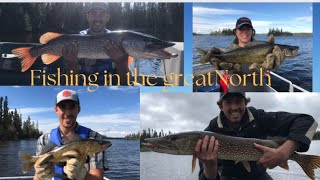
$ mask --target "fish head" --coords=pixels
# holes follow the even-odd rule
[[[286,58],[294,57],[299,55],[299,51],[298,53],[299,47],[297,46],[283,45],[279,45],[279,46]]]
[[[100,140],[90,139],[89,143],[87,145],[89,153],[90,154],[94,154],[105,150],[111,146],[113,144],[109,141],[104,140]]]
[[[172,134],[167,136],[155,138],[149,138],[145,139],[146,143],[143,143],[143,146],[151,150],[156,152],[169,154],[178,155],[188,155],[193,154],[195,146],[197,142],[201,137],[199,137],[199,134],[185,133],[179,133],[177,134]]]
[[[176,54],[170,53],[165,50],[164,49],[172,46],[176,44],[171,42],[161,40],[153,36],[141,33],[130,31],[126,31],[126,33],[122,39],[122,46],[129,55],[137,59],[168,59],[179,56]]]

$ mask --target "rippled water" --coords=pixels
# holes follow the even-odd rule
[[[291,81],[295,84],[309,91],[312,91],[312,36],[281,36],[279,37],[275,37],[275,43],[281,44],[285,44],[299,46],[299,51],[300,55],[294,58],[290,59],[286,59],[282,65],[278,68],[272,71]],[[200,54],[196,50],[196,48],[202,48],[209,51],[212,47],[223,48],[227,48],[233,40],[235,36],[223,36],[197,35],[193,37],[193,64],[198,64],[200,59]],[[287,88],[283,86],[280,82],[273,78],[272,86],[274,86],[279,91],[287,91]],[[258,40],[263,40],[265,41],[269,38],[265,35],[257,35],[255,38]]]
[[[193,180],[198,179],[198,174],[199,170],[198,161],[195,170],[192,174],[191,169],[192,156],[188,156],[180,155],[181,156],[164,154],[152,152],[141,152],[141,180],[161,180],[165,179],[176,180]],[[307,180],[311,179],[307,177],[301,168],[297,163],[293,161],[289,161],[289,171],[284,170],[279,167],[277,167],[271,170],[268,170],[268,173],[272,176],[274,180]],[[320,141],[312,141],[310,148],[307,154],[320,155]],[[320,180],[320,169],[315,170],[316,179]]]
[[[131,140],[114,139],[109,141],[113,142],[112,143],[112,147],[107,150],[107,159],[109,170],[104,173],[106,178],[113,179],[129,179],[136,180],[140,179],[140,148],[139,141]],[[22,140],[20,141],[9,141],[0,143],[0,177],[24,176],[22,175],[30,176],[34,176],[34,169],[26,174],[22,174],[22,165],[18,157],[18,151],[26,151],[31,152],[35,155],[36,140]]]

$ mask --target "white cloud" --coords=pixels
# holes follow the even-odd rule
[[[222,9],[214,8],[198,7],[193,7],[193,15],[210,15],[229,15],[246,14],[250,14],[250,12],[248,11],[243,10],[229,9]]]
[[[53,112],[54,110],[54,108],[52,107],[35,107],[33,108],[19,108],[17,109],[19,113],[23,113],[22,114],[27,116],[33,114],[48,112]]]
[[[149,128],[156,129],[157,131],[162,129],[166,132],[169,131],[176,132],[196,130],[202,130],[207,127],[211,119],[217,116],[220,111],[216,103],[219,98],[219,93],[172,93],[168,94],[152,93],[143,93],[141,96],[141,114],[140,118],[141,124],[141,129],[145,129]],[[318,122],[320,125],[320,93],[247,93],[247,96],[251,98],[249,105],[267,111],[284,111],[296,113],[303,113],[312,115]],[[163,107],[158,109],[153,107]],[[153,100],[157,98],[157,102]]]
[[[81,116],[81,114],[78,116],[77,121],[79,124],[87,127],[102,134],[112,137],[123,137],[130,133],[137,133],[140,128],[139,113],[115,113],[113,114],[91,115]],[[38,120],[39,124],[39,129],[45,133],[49,133],[52,129],[58,127],[59,123],[59,119],[47,119],[33,118],[33,120]]]
[[[305,16],[301,17],[298,17],[293,20],[295,21],[299,21],[311,23],[312,21],[312,16]]]

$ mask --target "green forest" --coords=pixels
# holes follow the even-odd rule
[[[11,112],[8,106],[8,98],[6,95],[4,98],[0,96],[0,140],[14,140],[23,139],[38,138],[41,134],[42,136],[42,132],[39,131],[38,126],[38,121],[36,125],[33,121],[31,123],[31,119],[29,115],[27,119],[28,120],[23,121],[22,118],[22,114],[18,113],[17,109],[11,110]]]
[[[86,14],[89,3],[0,3],[0,21],[1,23],[0,34],[1,32],[0,41],[6,42],[31,42],[38,43],[38,38],[43,34],[47,32],[54,32],[70,34],[77,34],[82,30],[87,29]],[[131,30],[153,35],[161,39],[173,41],[178,41],[183,42],[183,21],[184,14],[183,7],[184,7],[183,3],[108,3],[108,11],[111,16],[106,28],[112,30],[121,30],[119,29]]]

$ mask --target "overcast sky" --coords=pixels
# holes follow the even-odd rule
[[[216,103],[219,97],[219,93],[141,93],[140,100],[140,115],[141,129],[145,129],[150,128],[155,129],[158,131],[162,129],[166,132],[170,131],[175,132],[179,132],[197,130],[204,130],[208,125],[211,119],[217,116],[220,111]],[[318,122],[320,124],[320,93],[247,93],[246,95],[252,99],[248,106],[253,106],[258,109],[263,109],[266,111],[284,111],[298,113],[304,113],[312,115]]]

